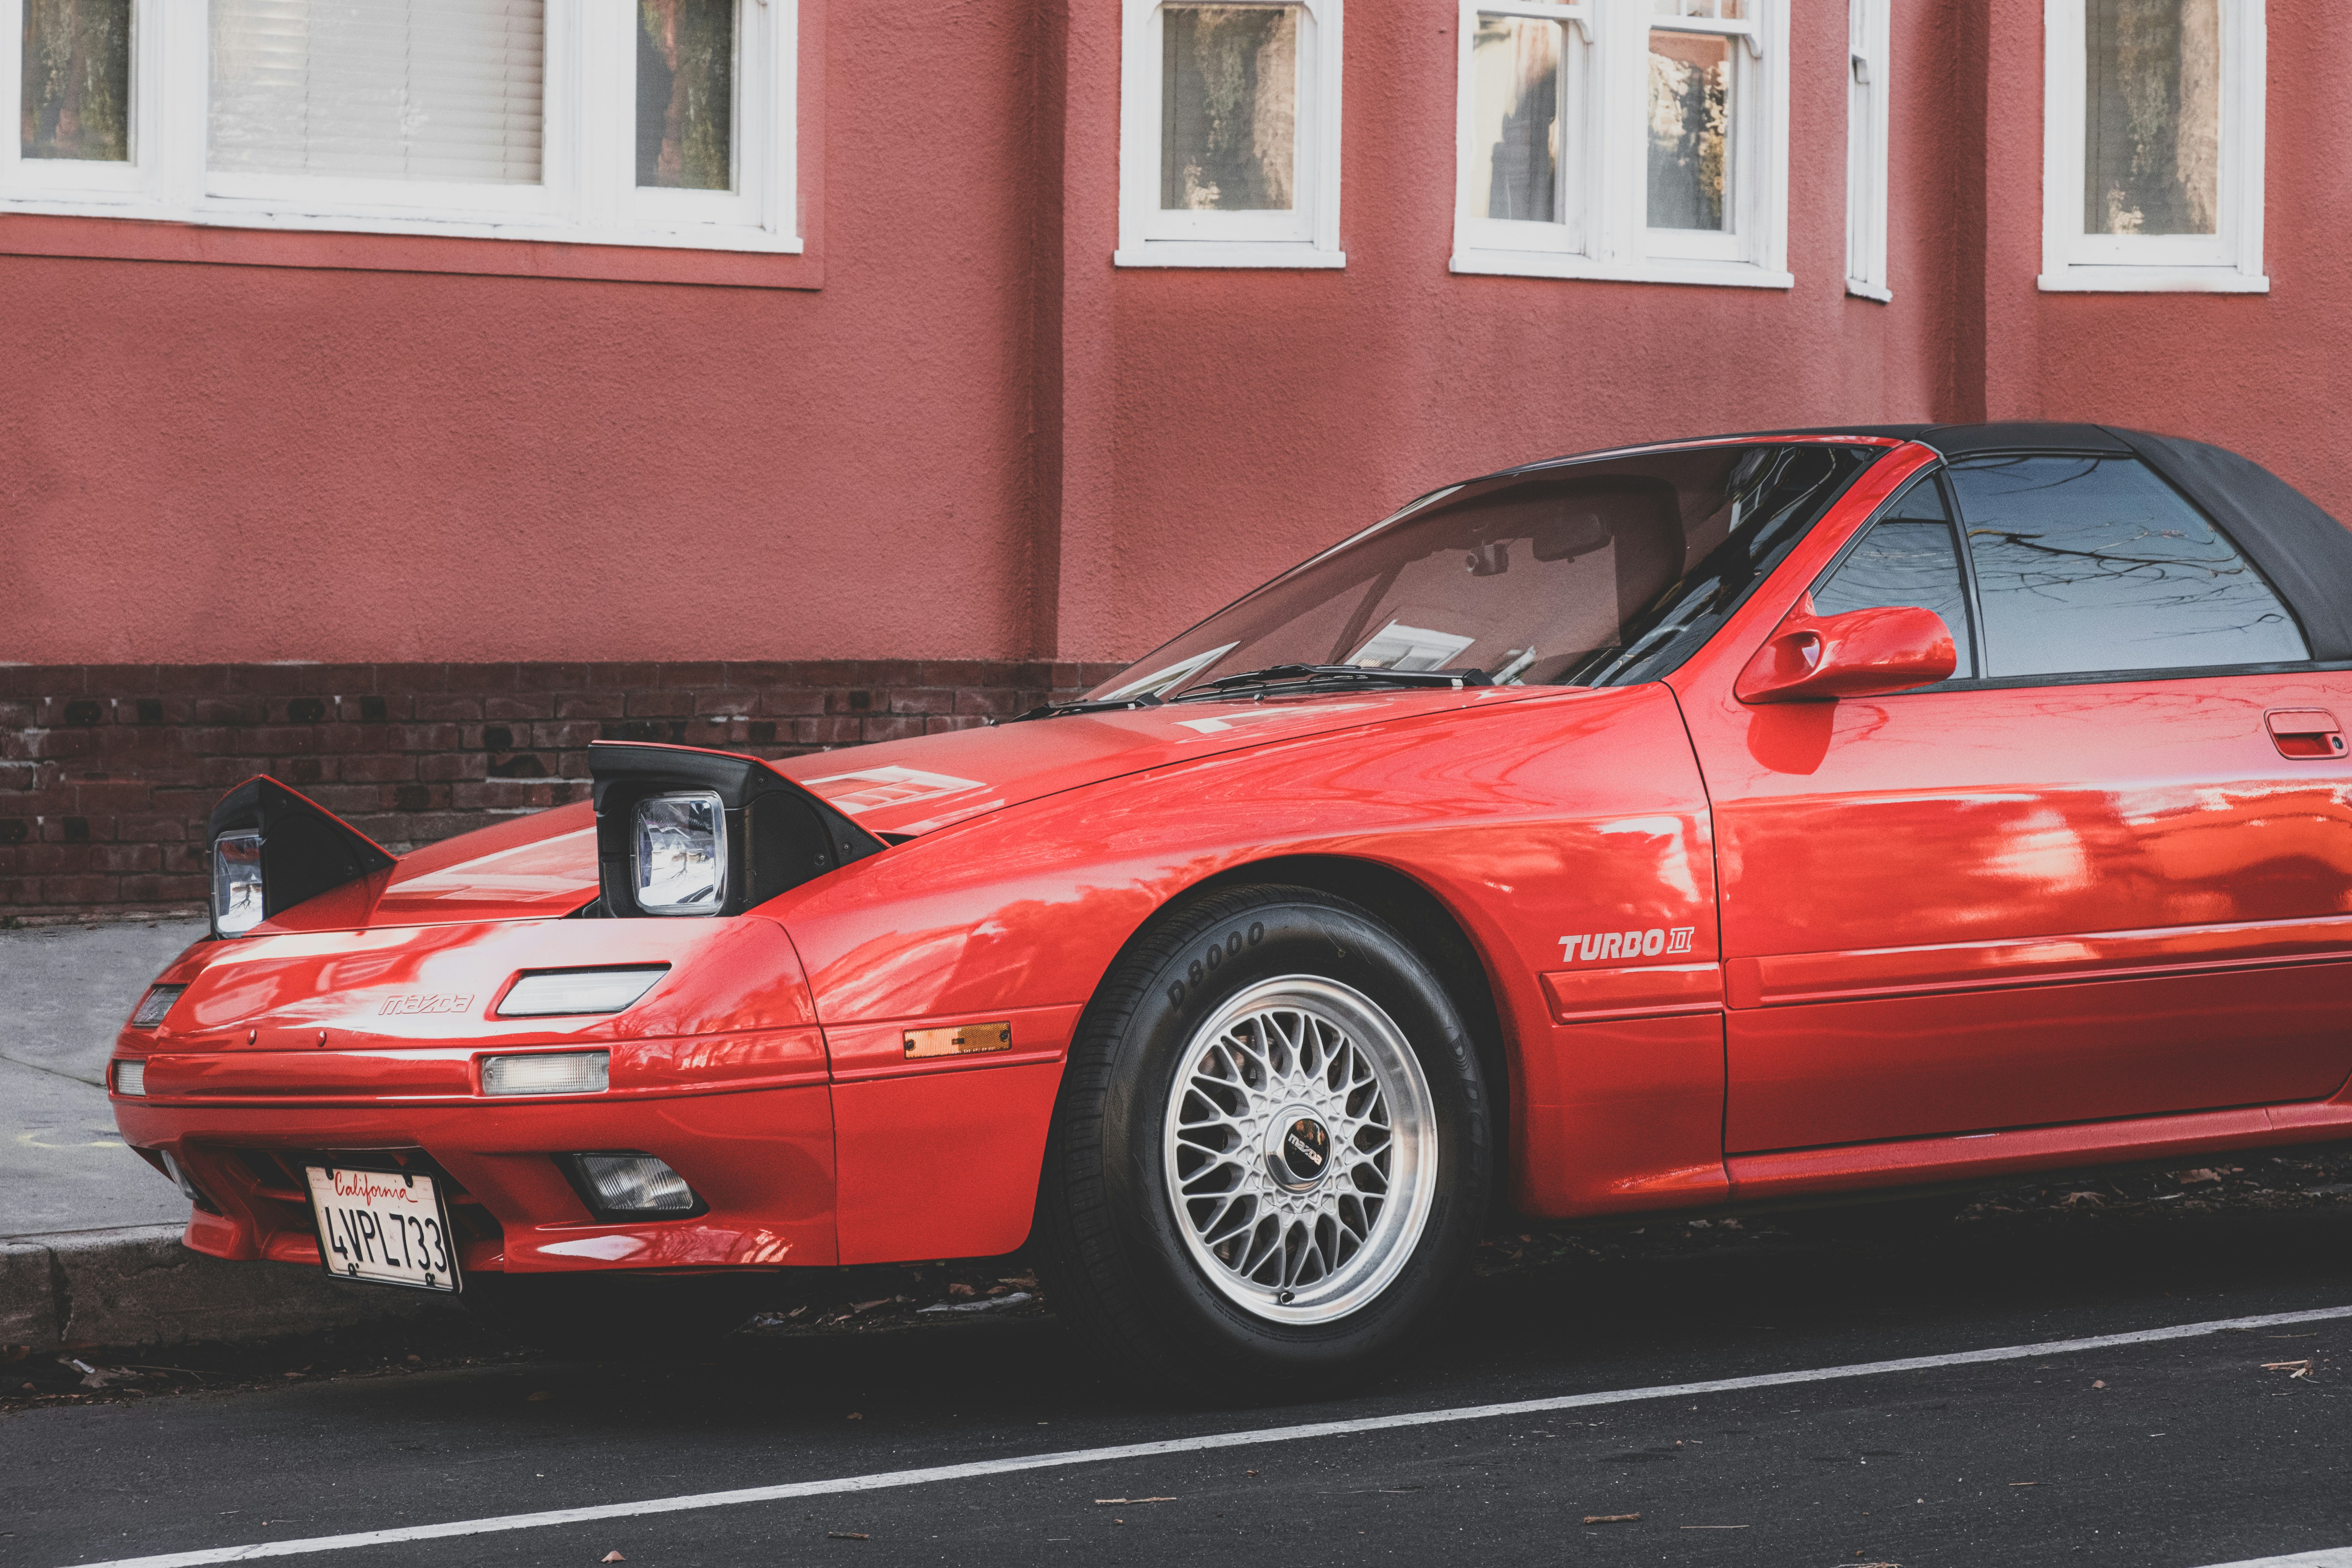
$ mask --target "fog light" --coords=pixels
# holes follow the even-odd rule
[[[195,1185],[169,1150],[159,1150],[158,1153],[167,1175],[192,1203],[209,1205],[204,1194]]]
[[[144,1061],[132,1059],[119,1059],[114,1064],[114,1087],[116,1094],[128,1097],[144,1097],[143,1077]]]
[[[151,986],[130,1019],[130,1026],[136,1028],[152,1028],[160,1024],[179,997],[187,988],[185,984],[159,984]]]
[[[683,1179],[661,1159],[639,1153],[582,1153],[572,1157],[581,1182],[593,1208],[605,1215],[642,1214],[685,1215],[700,1209],[700,1201]]]
[[[626,968],[529,972],[522,974],[498,1005],[497,1016],[520,1017],[606,1014],[621,1011],[640,999],[667,971],[667,964]]]
[[[603,1092],[608,1086],[609,1051],[592,1051],[489,1057],[483,1059],[481,1072],[482,1092],[486,1095],[519,1095]]]

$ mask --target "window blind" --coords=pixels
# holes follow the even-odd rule
[[[541,180],[544,0],[212,0],[209,165],[215,171],[469,183],[535,183]]]

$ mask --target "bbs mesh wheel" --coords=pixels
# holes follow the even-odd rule
[[[1039,1199],[1042,1264],[1055,1308],[1118,1363],[1171,1387],[1275,1398],[1330,1386],[1369,1371],[1429,1325],[1464,1274],[1492,1180],[1487,1094],[1473,1044],[1444,984],[1401,935],[1363,908],[1311,889],[1258,886],[1208,894],[1141,939],[1106,979],[1072,1048]]]

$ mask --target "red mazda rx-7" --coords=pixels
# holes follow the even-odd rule
[[[1440,489],[1238,600],[1087,696],[989,727],[774,762],[679,746],[598,744],[593,798],[395,857],[268,777],[233,789],[211,816],[212,931],[163,973],[120,1037],[110,1082],[123,1137],[188,1194],[192,1248],[468,1298],[552,1323],[623,1323],[619,1298],[742,1310],[736,1289],[781,1269],[1033,1252],[1058,1313],[1131,1368],[1191,1385],[1298,1386],[1362,1369],[1432,1320],[1488,1226],[1594,1216],[1729,1214],[1951,1192],[2016,1174],[2352,1137],[2352,533],[2261,466],[2207,445],[2103,426],[1997,425],[1814,430],[1673,442],[1534,464]]]

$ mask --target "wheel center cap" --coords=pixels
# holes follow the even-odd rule
[[[1266,1159],[1271,1174],[1279,1184],[1293,1191],[1305,1191],[1322,1181],[1329,1166],[1331,1155],[1329,1133],[1318,1118],[1298,1107],[1276,1118],[1270,1130]]]

